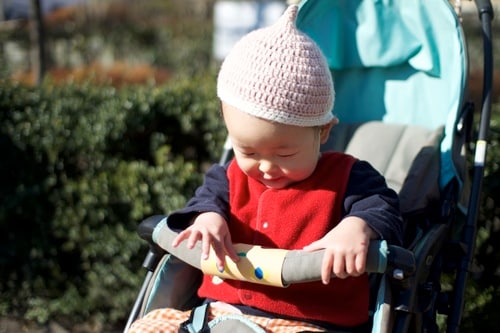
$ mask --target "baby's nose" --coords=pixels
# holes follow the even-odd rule
[[[272,161],[268,160],[261,160],[259,164],[259,169],[262,173],[267,174],[271,172],[275,167],[274,163]]]

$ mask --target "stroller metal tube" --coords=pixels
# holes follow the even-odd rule
[[[219,162],[219,165],[224,165],[231,160],[232,156],[232,145],[230,140],[229,137],[226,137],[223,150],[222,155]]]
[[[482,21],[482,15],[484,14],[488,15],[492,20],[494,16],[494,13],[492,5],[490,0],[475,0],[477,9],[478,9],[479,15],[479,17]]]
[[[476,143],[473,174],[473,179],[465,229],[463,237],[464,242],[467,246],[466,253],[458,269],[457,276],[454,287],[454,292],[451,311],[448,319],[447,332],[450,333],[458,332],[462,316],[464,305],[464,296],[469,268],[473,257],[475,246],[477,230],[477,221],[479,210],[479,203],[482,186],[486,156],[487,142],[490,124],[491,112],[491,98],[493,79],[493,53],[491,33],[491,21],[493,18],[493,10],[490,0],[475,0],[477,5],[482,25],[484,61],[483,91],[482,106],[478,136]]]
[[[137,297],[131,312],[129,316],[125,327],[122,333],[126,333],[129,329],[132,324],[138,317],[144,298],[146,294],[147,288],[153,276],[153,272],[151,271],[147,271],[147,273],[139,293]]]
[[[124,329],[124,333],[129,329],[132,324],[138,317],[140,313],[142,304],[147,293],[147,289],[153,277],[156,268],[158,264],[162,257],[166,253],[162,249],[156,246],[149,241],[147,237],[150,229],[147,228],[151,227],[155,222],[155,216],[147,220],[148,222],[142,224],[142,228],[139,229],[139,233],[141,237],[146,238],[150,244],[150,248],[143,262],[143,267],[147,269],[147,273],[141,288],[135,302],[127,321],[126,325]]]

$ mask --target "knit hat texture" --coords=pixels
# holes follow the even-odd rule
[[[252,31],[237,42],[222,63],[217,82],[217,93],[220,100],[253,116],[284,124],[306,127],[318,126],[330,122],[333,118],[332,110],[334,99],[334,90],[332,77],[326,60],[320,49],[312,39],[297,29],[295,21],[298,9],[297,5],[291,5],[276,23],[268,27]]]

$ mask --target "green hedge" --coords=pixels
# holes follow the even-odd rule
[[[216,160],[225,135],[218,111],[219,106],[214,91],[214,76],[208,76],[158,87],[131,87],[118,90],[107,86],[77,85],[62,86],[46,83],[38,88],[4,82],[0,84],[0,315],[12,314],[43,322],[54,318],[71,320],[72,324],[89,319],[97,323],[114,323],[125,318],[133,303],[144,275],[141,264],[147,249],[136,233],[137,223],[148,216],[181,207],[200,181],[205,162]]]
[[[461,332],[492,332],[498,330],[498,314],[500,310],[500,101],[497,100],[493,107],[491,118],[491,129],[489,133],[489,143],[486,156],[487,160],[484,175],[478,221],[478,228],[476,248],[476,253],[468,281],[465,298],[464,319],[462,323]]]

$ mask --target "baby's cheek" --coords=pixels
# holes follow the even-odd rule
[[[249,177],[256,178],[260,176],[260,172],[257,165],[253,163],[247,163],[243,165],[240,165],[240,169]]]
[[[249,159],[237,156],[236,159],[237,163],[239,167],[244,173],[248,175],[251,173],[254,166],[254,163]]]
[[[304,166],[306,167],[291,169],[286,171],[287,176],[297,181],[300,181],[305,179],[312,175],[313,171],[314,173],[314,168],[308,167],[310,166]]]

